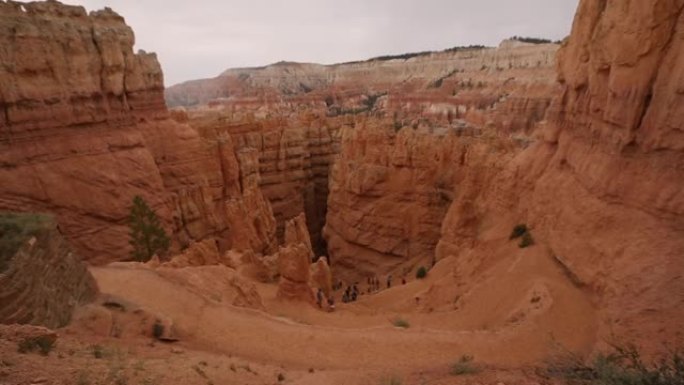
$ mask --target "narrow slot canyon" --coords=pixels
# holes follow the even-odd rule
[[[254,151],[258,159],[259,187],[273,211],[277,243],[283,244],[285,222],[304,212],[315,256],[328,256],[338,278],[348,282],[361,281],[373,276],[393,274],[398,277],[408,277],[420,267],[430,267],[436,263],[443,223],[454,199],[461,206],[477,199],[475,184],[486,182],[531,141],[529,135],[545,117],[556,89],[553,70],[556,45],[525,46],[506,43],[494,50],[478,48],[446,54],[447,63],[427,61],[407,66],[397,73],[391,73],[374,63],[338,68],[338,84],[332,87],[325,78],[327,69],[297,64],[291,66],[303,73],[291,72],[288,63],[269,68],[268,79],[276,85],[273,93],[257,96],[244,91],[260,87],[265,79],[258,69],[231,70],[219,78],[196,81],[170,88],[165,93],[173,116],[179,123],[188,124],[210,143],[229,136],[236,154]],[[236,95],[207,102],[205,92],[216,86],[235,91]],[[374,91],[359,86],[369,75],[361,69],[373,71]],[[461,227],[463,243],[474,237],[467,225]],[[418,80],[409,81],[416,71],[425,71]],[[184,105],[190,97],[204,105]],[[280,93],[289,95],[286,104],[279,98]],[[493,68],[494,72],[483,72],[482,68]],[[309,91],[301,94],[301,83]],[[241,85],[231,83],[234,76]],[[439,79],[439,87],[431,85]]]

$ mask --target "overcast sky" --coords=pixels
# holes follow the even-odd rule
[[[154,0],[61,0],[66,3],[83,5],[89,10],[111,7],[125,18],[136,34],[136,48],[157,53],[163,68],[166,86],[192,79],[214,77],[227,68],[264,65],[282,60],[328,64],[368,58],[380,55],[443,49],[459,45],[481,44],[496,45],[504,38],[516,35],[561,39],[569,34],[578,0],[210,0],[198,1]]]

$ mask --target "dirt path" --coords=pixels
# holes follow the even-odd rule
[[[552,338],[576,351],[587,351],[593,343],[594,315],[591,306],[580,291],[572,286],[553,263],[541,254],[537,253],[525,258],[513,258],[492,268],[489,277],[470,291],[459,311],[425,312],[411,312],[409,306],[415,295],[444,280],[446,275],[435,274],[430,280],[415,282],[365,298],[356,304],[340,306],[337,312],[331,314],[320,312],[305,305],[275,303],[267,289],[260,288],[269,312],[258,311],[213,303],[177,284],[162,278],[153,270],[118,267],[91,268],[102,291],[132,301],[143,307],[171,318],[184,340],[196,343],[203,349],[242,357],[248,360],[297,368],[354,369],[429,368],[449,365],[465,354],[472,355],[480,362],[503,367],[538,363],[549,354]],[[411,321],[411,327],[407,329],[396,328],[388,321],[398,315]],[[528,293],[538,296],[540,304],[527,309]]]

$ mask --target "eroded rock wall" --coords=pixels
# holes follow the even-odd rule
[[[296,114],[287,118],[277,118],[265,116],[255,116],[251,108],[244,112],[234,112],[227,109],[198,109],[179,114],[188,118],[191,125],[197,129],[205,140],[212,142],[223,136],[231,137],[238,154],[252,154],[255,168],[259,175],[258,187],[270,204],[275,218],[278,238],[283,243],[285,223],[304,212],[316,254],[323,255],[327,252],[322,242],[321,230],[325,221],[327,206],[329,168],[338,149],[340,127],[346,124],[345,119],[325,119],[308,112],[301,115]]]
[[[580,3],[570,40],[559,55],[559,79],[565,87],[556,100],[544,138],[531,152],[549,157],[549,163],[536,183],[529,215],[545,232],[550,246],[571,270],[598,292],[605,307],[605,334],[612,332],[653,343],[682,337],[676,325],[682,318],[684,255],[684,146],[684,93],[684,1],[642,1],[625,3],[585,0]]]
[[[559,52],[558,78],[563,87],[553,102],[545,125],[538,133],[538,140],[518,155],[483,189],[494,192],[455,200],[444,220],[437,258],[456,256],[465,264],[470,264],[467,250],[495,234],[502,236],[516,223],[528,223],[535,237],[579,285],[584,285],[594,297],[601,311],[600,335],[623,340],[637,340],[650,347],[682,339],[678,324],[682,317],[684,240],[681,236],[684,226],[684,153],[682,129],[682,82],[684,2],[651,0],[625,3],[595,0],[584,0],[580,2],[571,37]],[[465,219],[470,216],[479,219],[469,225]]]
[[[331,173],[331,189],[325,233],[333,267],[356,276],[378,271],[403,273],[420,263],[456,258],[455,278],[464,287],[477,284],[493,259],[506,257],[492,249],[494,243],[507,239],[515,224],[528,224],[537,245],[567,274],[567,279],[584,288],[600,310],[599,336],[641,341],[651,346],[683,338],[676,324],[682,318],[684,230],[684,151],[682,130],[683,1],[620,2],[582,0],[579,7],[571,36],[559,53],[556,80],[537,81],[532,73],[507,80],[515,67],[459,79],[459,72],[442,80],[440,89],[454,87],[451,103],[438,91],[399,93],[380,99],[378,108],[396,112],[381,123],[343,130],[340,154]]]
[[[322,93],[336,100],[359,96],[365,93],[379,93],[392,90],[401,91],[430,88],[438,89],[457,76],[469,78],[503,76],[516,71],[524,76],[530,70],[540,73],[552,71],[558,44],[528,44],[515,41],[505,41],[498,47],[467,47],[404,58],[385,60],[372,59],[367,61],[326,65],[284,62],[256,68],[229,69],[216,78],[196,80],[169,87],[165,92],[167,103],[171,106],[191,106],[207,104],[214,100],[241,97],[258,98],[267,95],[301,96]]]
[[[134,34],[120,16],[108,9],[87,14],[83,8],[50,1],[29,3],[0,2],[0,57],[5,65],[0,68],[0,173],[0,208],[9,210],[51,212],[56,214],[62,229],[82,257],[94,263],[125,259],[129,249],[126,221],[130,203],[135,195],[141,195],[160,216],[164,225],[174,236],[174,247],[178,248],[208,236],[219,236],[226,247],[251,248],[259,252],[269,252],[275,245],[275,230],[269,207],[256,184],[247,180],[259,169],[251,170],[249,156],[237,159],[229,141],[206,143],[191,126],[170,119],[163,99],[163,76],[155,54],[133,53]],[[243,216],[252,219],[246,226]]]
[[[557,44],[535,45],[505,40],[498,48],[471,48],[419,56],[410,59],[382,60],[326,66],[292,63],[280,63],[262,68],[228,70],[217,79],[206,81],[221,87],[227,99],[212,93],[205,98],[192,94],[199,82],[169,88],[166,93],[168,102],[174,104],[174,95],[198,99],[208,105],[187,109],[188,121],[207,139],[211,140],[222,132],[230,133],[240,149],[256,149],[259,153],[262,191],[272,205],[281,239],[285,222],[302,212],[306,213],[313,244],[317,254],[325,254],[327,249],[322,230],[327,213],[329,174],[340,147],[341,130],[346,127],[362,132],[368,126],[430,128],[460,131],[487,130],[498,135],[520,135],[522,142],[543,118],[557,87],[553,67]],[[436,241],[429,236],[424,251],[399,253],[420,255],[424,260]],[[391,150],[393,142],[388,137],[385,142],[376,139],[375,144]],[[438,224],[446,209],[442,208],[431,216]],[[344,211],[339,202],[348,198],[333,197],[337,211]],[[346,176],[338,175],[332,185],[345,183]],[[331,225],[330,232],[345,232]],[[385,245],[382,253],[392,253]],[[359,145],[347,140],[346,146]],[[339,158],[359,155],[349,153]]]
[[[442,223],[454,199],[462,196],[472,200],[489,181],[520,148],[514,140],[487,135],[477,127],[462,125],[438,128],[420,127],[416,129],[405,127],[397,131],[389,124],[373,124],[343,131],[342,150],[332,170],[327,222],[324,231],[332,265],[348,279],[394,272],[405,275],[421,266],[431,266],[434,262],[435,248],[440,239]]]
[[[424,63],[427,77],[404,82],[378,98],[368,119],[342,131],[341,151],[331,172],[328,214],[324,233],[332,265],[356,276],[395,272],[400,275],[415,274],[416,267],[433,265],[436,244],[440,241],[442,224],[453,201],[464,201],[471,212],[463,221],[476,221],[475,208],[477,197],[489,194],[489,183],[504,165],[531,143],[534,130],[543,123],[552,99],[558,88],[553,70],[553,48],[505,41],[498,49],[480,49],[454,54],[448,62],[451,71],[425,84],[425,79],[434,75],[437,64]],[[454,231],[469,231],[458,225]]]

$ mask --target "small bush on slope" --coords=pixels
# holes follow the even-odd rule
[[[54,348],[54,340],[48,337],[44,336],[37,336],[35,337],[28,337],[24,339],[18,343],[18,352],[23,354],[32,352],[37,351],[43,355],[48,355],[50,351]]]
[[[518,238],[522,236],[529,231],[525,224],[519,224],[514,227],[510,236],[509,237],[510,240]]]
[[[397,318],[393,320],[392,323],[395,327],[404,328],[408,328],[410,327],[410,323],[409,322],[405,320],[400,318]]]
[[[574,384],[593,385],[684,385],[684,357],[679,350],[672,351],[667,355],[649,363],[644,362],[639,351],[636,346],[629,344],[625,346],[613,345],[613,351],[607,354],[599,354],[588,364],[574,355],[567,353],[549,363],[546,372],[553,377],[559,377],[569,381]]]
[[[530,232],[529,231],[524,234],[523,235],[519,244],[520,249],[521,248],[525,248],[530,246],[534,244],[534,241],[532,237]]]
[[[26,240],[51,224],[53,221],[49,216],[40,214],[24,213],[0,212],[0,273],[4,272],[9,266],[9,262]]]
[[[465,375],[478,373],[480,370],[473,362],[473,357],[469,355],[463,355],[457,362],[452,365],[451,370],[451,374],[456,376],[461,375]]]

